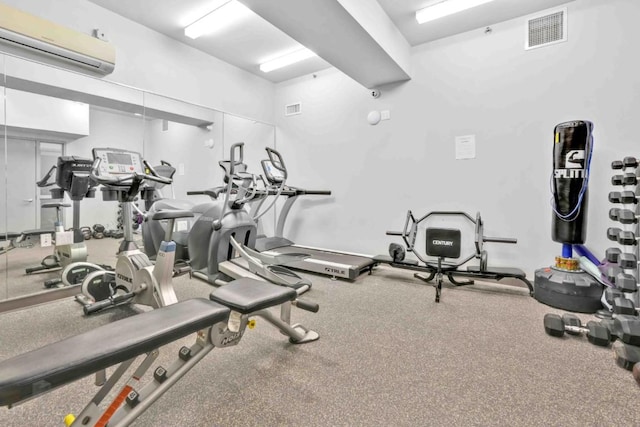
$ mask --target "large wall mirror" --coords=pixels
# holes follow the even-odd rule
[[[99,186],[92,197],[85,197],[74,205],[67,193],[62,197],[56,189],[56,171],[47,176],[62,156],[92,160],[92,149],[98,147],[120,148],[137,151],[153,166],[167,162],[176,169],[173,184],[161,189],[162,196],[200,202],[204,196],[187,196],[188,191],[205,189],[221,185],[224,177],[217,162],[229,156],[229,147],[236,142],[244,142],[247,163],[251,172],[261,174],[260,160],[266,157],[265,146],[275,146],[275,128],[271,125],[80,74],[10,56],[1,56],[2,113],[0,117],[3,134],[0,157],[5,185],[0,186],[1,243],[0,288],[1,311],[44,302],[66,296],[57,288],[46,288],[45,283],[60,276],[58,269],[45,269],[27,274],[27,269],[40,265],[53,253],[50,233],[59,219],[67,230],[73,226],[75,215],[87,234],[102,226],[106,230],[117,230],[123,226],[122,212],[117,202],[103,201]],[[115,266],[115,255],[119,242],[118,238],[85,239],[88,261]],[[273,228],[273,213],[260,219],[268,231]],[[30,230],[39,230],[28,239],[16,243],[16,237]],[[141,202],[137,204],[143,213],[146,206]],[[135,224],[137,234],[143,225]]]

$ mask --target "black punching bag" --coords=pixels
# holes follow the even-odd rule
[[[579,120],[558,124],[554,130],[553,168],[554,172],[552,183],[554,216],[552,222],[552,239],[557,242],[565,244],[582,244],[586,241],[587,209],[587,190],[590,164],[593,141],[592,134],[593,126],[592,122]]]

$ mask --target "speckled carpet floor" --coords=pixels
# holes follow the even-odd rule
[[[616,366],[611,349],[594,347],[581,337],[552,338],[543,333],[542,316],[552,310],[527,295],[525,288],[479,284],[468,287],[444,289],[441,304],[434,303],[434,289],[413,278],[412,273],[381,266],[370,276],[362,276],[353,284],[310,275],[315,285],[305,297],[321,304],[318,314],[295,310],[293,320],[317,331],[322,336],[317,342],[296,346],[262,320],[254,330],[248,331],[238,346],[213,351],[133,424],[140,426],[608,426],[640,426],[640,415],[635,407],[640,391],[630,373]],[[78,304],[68,299],[0,315],[0,360],[134,313],[131,307],[122,307],[85,319]],[[79,413],[96,390],[91,376],[10,409],[0,408],[0,426],[61,426],[63,418],[69,412]],[[174,281],[180,299],[209,295],[211,286],[183,276]],[[176,356],[177,349],[194,341],[189,337],[162,349],[159,363],[165,365]]]

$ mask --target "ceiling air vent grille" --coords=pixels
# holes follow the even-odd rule
[[[299,101],[298,103],[290,104],[285,106],[285,116],[289,116],[294,115],[301,114],[301,104]]]
[[[538,15],[527,20],[525,49],[531,49],[567,41],[567,10],[564,8],[551,12],[547,12],[542,15]]]

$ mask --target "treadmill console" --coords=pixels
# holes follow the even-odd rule
[[[266,178],[268,182],[272,185],[279,185],[284,181],[285,177],[284,173],[280,170],[276,168],[270,160],[263,160],[261,163]]]
[[[133,174],[144,174],[143,163],[140,153],[123,149],[111,148],[94,148],[92,151],[94,159],[101,159],[96,175],[103,177],[116,177]]]

